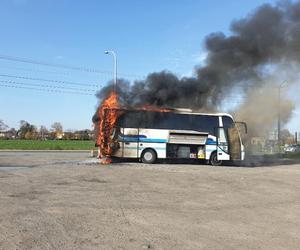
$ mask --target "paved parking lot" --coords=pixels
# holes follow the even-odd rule
[[[0,249],[297,249],[300,245],[300,164],[249,168],[245,167],[212,167],[204,165],[176,164],[166,164],[146,165],[138,163],[121,163],[109,165],[99,165],[94,163],[87,152],[0,152]]]

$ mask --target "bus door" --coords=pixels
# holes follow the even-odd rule
[[[217,160],[230,160],[229,149],[228,141],[227,136],[227,132],[226,134],[225,128],[221,127],[218,128],[217,147]]]
[[[236,126],[235,126],[228,128],[229,149],[230,157],[231,155],[231,160],[241,160],[241,142],[238,130]]]
[[[127,128],[123,129],[122,138],[123,136],[121,145],[122,151],[122,157],[127,158],[134,158],[138,157],[138,152],[139,134],[139,130],[136,128]]]

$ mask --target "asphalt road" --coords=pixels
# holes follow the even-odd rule
[[[203,165],[179,164],[166,164],[146,165],[138,163],[120,163],[109,165],[98,165],[89,157],[89,153],[79,152],[51,152],[0,152],[0,249],[214,249],[299,249],[300,243],[300,164],[259,167],[212,167]]]

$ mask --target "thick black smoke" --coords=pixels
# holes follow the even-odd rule
[[[242,19],[233,21],[230,27],[231,35],[227,36],[221,32],[209,34],[205,40],[205,47],[208,53],[206,60],[205,66],[196,68],[196,72],[195,77],[188,77],[180,78],[171,72],[165,71],[149,74],[145,80],[141,81],[137,81],[132,85],[123,80],[119,81],[118,91],[124,104],[133,105],[141,105],[145,104],[169,107],[181,107],[200,108],[208,110],[213,110],[216,105],[227,95],[231,92],[237,84],[251,83],[253,87],[261,86],[264,75],[263,66],[282,63],[291,63],[300,61],[300,2],[281,1],[275,5],[265,4],[256,9],[253,13]],[[99,91],[97,95],[100,99],[104,98],[111,90],[111,85],[108,86]]]

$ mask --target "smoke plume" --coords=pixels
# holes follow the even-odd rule
[[[232,22],[230,26],[230,35],[219,32],[209,34],[205,39],[205,47],[207,54],[204,66],[195,68],[194,77],[179,77],[172,73],[167,71],[149,74],[144,81],[136,81],[132,84],[124,80],[119,80],[117,90],[124,105],[151,105],[169,107],[186,107],[200,110],[213,111],[219,109],[219,105],[239,86],[239,94],[243,95],[245,100],[237,112],[241,118],[247,119],[247,114],[252,114],[255,118],[255,104],[277,106],[277,94],[265,89],[265,87],[279,84],[281,80],[278,71],[283,70],[289,65],[297,65],[300,61],[300,2],[280,1],[276,5],[264,4],[244,18]],[[293,106],[288,100],[287,104],[283,99],[283,107],[287,107],[283,114],[283,118],[286,122],[290,116]],[[96,94],[101,99],[105,98],[112,88],[110,84]],[[273,78],[273,83],[267,81],[274,73],[275,67],[280,78]],[[266,118],[274,122],[275,114],[270,114],[266,110],[265,113],[271,116]],[[257,94],[265,91],[269,94]]]
[[[266,136],[271,130],[274,126],[278,119],[278,114],[280,109],[281,124],[284,124],[290,120],[294,107],[294,103],[289,99],[283,95],[285,91],[281,90],[283,96],[281,98],[280,106],[279,108],[278,95],[278,88],[274,88],[273,84],[267,84],[263,87],[251,91],[245,101],[238,109],[235,113],[236,119],[242,121],[246,121],[249,129],[248,134],[249,137],[258,136]]]

